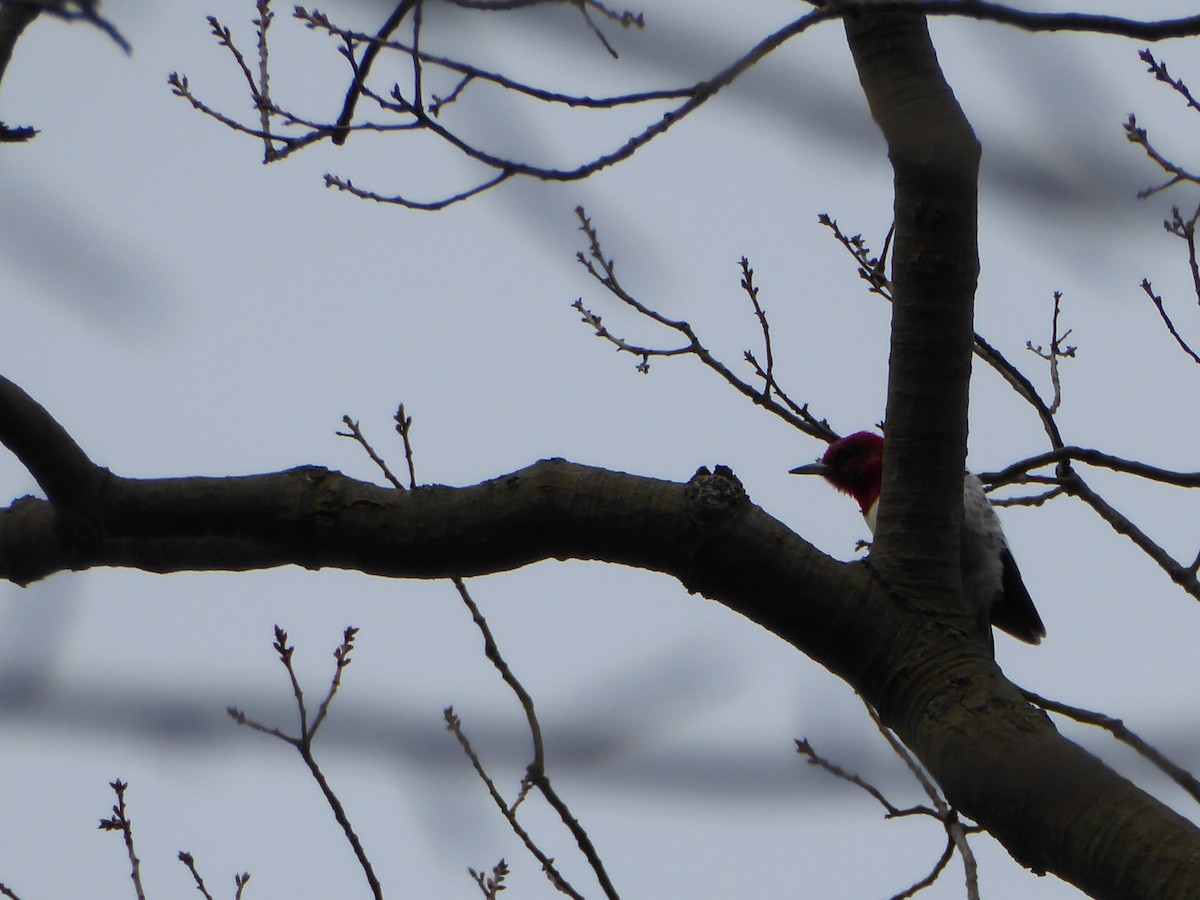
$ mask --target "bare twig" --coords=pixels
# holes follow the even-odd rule
[[[1144,199],[1184,182],[1200,184],[1200,176],[1192,173],[1173,163],[1157,150],[1150,141],[1146,129],[1138,126],[1135,114],[1130,114],[1124,126],[1125,133],[1128,141],[1141,146],[1148,157],[1172,177],[1160,185],[1144,189],[1138,192],[1139,199]]]
[[[846,771],[817,753],[808,739],[796,739],[795,744],[798,753],[806,757],[810,765],[816,766],[828,772],[833,776],[855,785],[868,793],[878,801],[886,810],[886,818],[897,818],[918,815],[924,815],[940,819],[939,814],[930,807],[919,806],[900,808],[891,803],[879,789],[869,782],[857,775]]]
[[[948,837],[946,845],[940,858],[935,864],[929,874],[902,892],[893,896],[890,900],[906,900],[934,883],[952,859],[956,845],[954,839]]]
[[[396,476],[392,473],[386,462],[378,455],[362,433],[357,422],[351,419],[349,415],[343,415],[343,422],[350,432],[335,432],[338,436],[350,438],[359,443],[372,460],[381,470],[384,476],[396,489],[403,490],[403,486]],[[412,469],[410,459],[410,474]]]
[[[751,355],[750,351],[746,351],[746,356],[761,373],[764,383],[763,393],[769,392],[775,382],[774,375],[774,358],[768,318],[758,299],[759,289],[753,282],[754,272],[747,257],[743,256],[739,261],[742,277],[740,285],[750,301],[762,332],[766,363],[765,369],[760,368]]]
[[[300,722],[300,732],[298,736],[289,735],[277,728],[269,727],[249,718],[243,711],[233,707],[228,707],[227,712],[236,723],[275,737],[296,748],[320,788],[353,850],[376,900],[382,900],[382,889],[374,870],[340,800],[333,791],[315,758],[312,747],[315,736],[326,718],[330,705],[340,686],[343,670],[351,663],[351,655],[358,629],[351,627],[345,628],[342,642],[334,652],[336,666],[327,691],[310,726],[308,712],[298,678],[293,667],[294,646],[288,644],[288,634],[276,624],[273,646],[287,672],[296,699]],[[239,894],[244,884],[244,880],[239,886]]]
[[[207,900],[213,900],[212,895],[208,892],[203,879],[196,867],[194,858],[192,854],[186,851],[180,851],[177,857],[185,866],[189,871],[192,876],[197,889]]]
[[[107,831],[120,831],[123,836],[131,867],[130,875],[138,900],[145,900],[145,894],[140,875],[140,861],[135,850],[132,832],[132,824],[126,813],[125,794],[128,784],[118,779],[110,783],[118,802],[112,807],[113,817],[99,821],[99,829]]]
[[[368,45],[361,60],[356,62],[352,53],[347,54],[354,67],[354,77],[349,89],[332,135],[334,145],[342,145],[347,139],[361,90],[380,52],[380,45],[377,41],[386,41],[399,26],[407,15],[413,8],[417,0],[401,0],[377,33],[376,41]]]
[[[979,473],[980,479],[989,485],[996,486],[1018,482],[1023,474],[1047,465],[1059,463],[1065,460],[1074,460],[1085,464],[1133,475],[1156,482],[1184,487],[1200,487],[1200,472],[1180,472],[1161,468],[1137,461],[1125,459],[1093,449],[1074,446],[1065,446],[1013,463],[1000,471]],[[1055,478],[1052,483],[1059,483],[1061,479]]]
[[[462,723],[452,707],[447,707],[444,711],[444,718],[447,724],[447,729],[453,733],[487,788],[490,795],[516,835],[541,865],[547,877],[556,889],[575,900],[583,900],[583,896],[570,885],[554,865],[554,861],[544,853],[517,819],[514,809],[510,807],[486,771],[462,729]]]
[[[1177,765],[1135,733],[1128,729],[1123,720],[1099,712],[1083,709],[1045,698],[1033,692],[1022,689],[1022,693],[1029,702],[1048,711],[1057,713],[1078,722],[1099,727],[1109,732],[1118,741],[1130,747],[1165,773],[1195,800],[1200,803],[1200,781],[1188,771]]]
[[[490,876],[471,868],[467,870],[479,887],[486,900],[496,900],[498,894],[506,888],[504,882],[509,872],[508,866],[503,858],[492,869]]]
[[[1149,72],[1154,75],[1157,80],[1168,85],[1185,100],[1188,106],[1196,112],[1200,112],[1200,103],[1194,97],[1184,82],[1171,76],[1165,63],[1158,61],[1149,49],[1143,49],[1138,54],[1140,59],[1147,64]]]
[[[957,812],[943,799],[940,791],[925,772],[923,768],[893,732],[886,726],[873,706],[863,699],[863,703],[877,728],[896,754],[902,759],[933,804],[950,840],[954,844],[962,858],[968,900],[979,900],[977,864],[967,839],[968,834],[976,832],[979,828],[965,826],[959,818]]]
[[[648,369],[648,359],[652,356],[670,356],[693,355],[733,387],[757,405],[783,419],[801,431],[828,442],[836,439],[837,435],[824,419],[818,419],[809,412],[807,405],[796,405],[779,390],[772,375],[766,390],[761,390],[737,376],[710,352],[687,321],[670,319],[640,301],[621,284],[615,272],[615,260],[604,253],[597,232],[583,208],[579,207],[576,211],[580,226],[588,241],[588,251],[577,253],[577,259],[587,272],[615,297],[644,317],[682,336],[684,342],[675,348],[658,349],[632,344],[611,334],[602,324],[599,316],[584,307],[580,299],[572,305],[583,315],[583,321],[594,329],[597,336],[611,342],[618,350],[642,357],[637,369],[645,373]],[[766,378],[767,373],[751,355],[749,359],[759,377]],[[784,403],[776,401],[776,393]]]
[[[882,296],[890,302],[893,298],[891,281],[886,274],[886,263],[888,251],[894,231],[894,223],[889,229],[885,238],[883,249],[878,257],[872,256],[870,249],[860,234],[848,235],[842,232],[836,220],[826,213],[821,213],[818,217],[819,224],[830,230],[834,238],[851,256],[857,264],[859,277],[868,283],[870,292]]]
[[[412,423],[412,417],[406,415],[404,405],[400,403],[394,417],[396,431],[402,439],[409,476],[409,488],[415,490],[417,482],[416,483],[413,449],[410,436]]]
[[[988,501],[995,507],[1039,507],[1052,500],[1066,493],[1064,488],[1060,485],[1034,495],[992,499]]]
[[[618,896],[599,855],[586,831],[551,784],[545,765],[545,750],[540,726],[532,697],[516,677],[502,655],[487,623],[461,578],[452,579],[459,594],[484,638],[484,652],[518,699],[525,713],[533,745],[533,758],[527,768],[525,780],[535,788],[558,814],[561,820],[574,837],[581,852],[592,869],[606,897],[615,900]],[[523,797],[523,793],[512,807],[507,807],[506,816],[515,827],[515,813],[518,804]]]
[[[1194,293],[1200,303],[1200,260],[1197,256],[1197,247],[1196,234],[1197,224],[1200,219],[1200,204],[1189,218],[1183,219],[1178,206],[1172,207],[1172,219],[1164,222],[1164,226],[1168,231],[1184,240],[1188,249],[1189,268],[1192,276]]]
[[[356,187],[352,181],[328,173],[325,177],[325,185],[351,194],[359,198],[421,211],[437,211],[456,204],[493,188],[513,177],[516,173],[512,171],[502,170],[497,175],[461,192],[434,201],[421,201],[413,200],[403,195],[394,195],[388,196]]]
[[[352,79],[337,121],[318,128],[302,143],[286,143],[276,151],[267,124],[251,130],[205,108],[192,98],[193,105],[239,131],[261,138],[268,150],[268,159],[278,159],[314,141],[329,138],[340,146],[350,135],[359,98],[371,95],[366,83],[377,59],[385,49],[408,54],[412,65],[415,99],[398,110],[412,121],[406,125],[428,131],[497,174],[480,180],[474,187],[434,200],[416,202],[403,193],[389,195],[356,187],[350,178],[327,174],[326,184],[365,199],[423,210],[438,210],[495,187],[517,175],[552,181],[576,181],[625,160],[688,116],[734,80],[784,44],[818,24],[850,14],[861,15],[864,11],[861,2],[829,2],[766,36],[735,61],[708,78],[686,87],[607,98],[575,97],[522,84],[470,64],[431,55],[421,50],[420,0],[400,0],[376,33],[356,32],[337,26],[325,14],[296,6],[294,16],[311,29],[324,31],[340,40],[340,51],[351,67]],[[495,154],[462,137],[436,118],[447,101],[436,100],[426,110],[422,94],[423,66],[433,64],[462,76],[449,99],[457,99],[470,81],[483,80],[536,99],[597,108],[661,100],[679,101],[657,119],[614,149],[570,168],[552,168]],[[1024,13],[995,3],[911,1],[872,4],[871,12],[913,11],[936,16],[963,16],[1000,22],[1033,31],[1073,30],[1122,34],[1151,40],[1200,33],[1200,17],[1149,22],[1103,16]],[[625,25],[642,25],[641,15],[613,10],[594,0],[574,0],[586,24],[612,56],[617,53],[591,17],[592,11]],[[532,0],[457,0],[460,6],[489,11],[510,10],[532,5]],[[409,45],[391,39],[411,12],[413,19],[413,41]],[[265,106],[265,79],[250,89],[262,116]],[[271,107],[271,112],[299,122],[305,118]]]
[[[1200,600],[1200,583],[1193,568],[1179,563],[1166,550],[1087,485],[1076,473],[1064,482],[1064,488],[1072,495],[1078,497],[1088,505],[1118,533],[1127,536],[1148,556],[1178,585],[1195,599]]]
[[[1179,333],[1165,309],[1162,297],[1154,292],[1151,283],[1148,279],[1143,279],[1141,286],[1142,290],[1149,298],[1157,310],[1168,331],[1183,351],[1195,362],[1200,364],[1200,354],[1193,350]]]
[[[965,826],[955,810],[948,805],[922,768],[898,739],[882,722],[875,710],[864,699],[864,704],[877,728],[894,751],[905,763],[934,804],[933,808],[922,805],[901,809],[890,802],[879,789],[859,776],[848,772],[818,754],[807,739],[796,741],[797,751],[808,759],[809,764],[817,766],[837,777],[863,789],[876,799],[886,810],[886,819],[919,815],[929,816],[940,822],[947,833],[947,846],[929,874],[900,893],[893,896],[892,900],[904,900],[934,883],[946,866],[957,848],[963,858],[969,897],[978,900],[978,883],[975,859],[967,841],[967,835],[982,831],[979,826]]]
[[[1057,412],[1061,404],[1061,384],[1059,366],[1059,359],[1075,358],[1077,346],[1063,346],[1063,342],[1071,333],[1071,328],[1059,335],[1059,326],[1062,293],[1056,290],[1053,294],[1054,305],[1052,319],[1051,337],[1049,348],[1044,350],[1041,345],[1034,346],[1031,340],[1026,342],[1026,348],[1049,363],[1053,394],[1053,398],[1047,409],[1052,416]]]
[[[271,132],[271,115],[274,105],[270,99],[269,76],[269,51],[267,37],[267,33],[275,14],[270,9],[270,0],[257,0],[258,17],[254,23],[257,29],[257,44],[259,63],[259,81],[256,92],[260,111],[260,125],[264,135],[264,159],[269,162],[274,148]]]
[[[894,222],[888,231],[879,257],[874,256],[861,234],[848,235],[841,230],[837,221],[823,212],[818,218],[819,223],[830,231],[839,244],[844,247],[857,264],[859,276],[868,283],[869,291],[892,301],[892,285],[886,274],[886,261],[894,229]],[[1060,447],[1063,442],[1051,410],[1041,398],[1033,384],[1007,358],[976,332],[974,336],[974,354],[991,366],[1006,380],[1016,393],[1028,402],[1038,415],[1053,447]]]

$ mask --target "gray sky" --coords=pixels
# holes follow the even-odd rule
[[[250,120],[243,82],[203,19],[214,13],[253,50],[250,0],[179,4],[113,0],[105,8],[136,48],[129,59],[93,29],[40,20],[21,41],[0,94],[0,119],[43,129],[32,144],[5,146],[0,195],[3,371],[46,406],[98,462],[125,476],[246,474],[314,463],[377,481],[371,461],[335,432],[349,412],[398,469],[403,459],[389,419],[401,400],[413,416],[419,480],[467,485],[551,456],[682,481],[700,465],[731,464],[755,501],[832,555],[847,559],[866,530],[854,506],[821,484],[785,475],[823,447],[759,411],[689,360],[657,361],[646,378],[583,327],[569,304],[579,297],[629,339],[656,344],[663,336],[622,313],[572,260],[583,244],[571,210],[585,204],[627,287],[666,315],[684,317],[732,367],[758,335],[738,285],[738,257],[749,255],[770,315],[783,384],[844,432],[883,417],[888,313],[815,220],[824,211],[878,245],[890,221],[890,172],[835,24],[798,38],[636,158],[579,185],[512,184],[436,216],[372,204],[321,187],[325,171],[378,191],[427,198],[469,187],[481,174],[449,148],[405,135],[357,139],[263,168],[259,146],[196,114],[165,85],[177,69],[206,102]],[[94,571],[0,593],[0,879],[24,897],[130,897],[124,848],[94,826],[113,804],[108,781],[125,779],[148,889],[159,898],[192,890],[175,853],[191,850],[213,891],[230,897],[233,872],[251,871],[250,897],[366,895],[366,885],[329,813],[291,748],[226,722],[225,705],[291,728],[290,688],[270,648],[274,623],[289,629],[309,697],[321,696],[344,625],[361,627],[358,650],[317,750],[391,896],[473,897],[466,870],[509,860],[513,897],[557,897],[509,833],[440,718],[449,703],[510,794],[527,759],[522,712],[482,655],[480,640],[452,587],[291,570],[239,576]],[[546,563],[469,583],[511,665],[538,700],[553,781],[592,834],[623,896],[887,897],[926,874],[944,843],[934,823],[884,821],[874,800],[800,763],[791,742],[801,736],[905,805],[920,800],[848,687],[774,637],[661,576],[598,565]],[[1175,303],[1180,327],[1200,334],[1182,245],[1159,222],[1183,194],[1136,202],[1135,191],[1159,177],[1120,132],[1131,110],[1188,166],[1194,123],[1137,59],[1138,44],[1112,38],[1031,36],[977,23],[937,22],[933,32],[947,75],[984,143],[978,329],[1045,388],[1047,375],[1023,344],[1047,342],[1051,291],[1062,290],[1079,357],[1065,366],[1061,426],[1068,441],[1176,468],[1195,468],[1197,369],[1175,350],[1137,286],[1144,276]],[[999,635],[996,657],[1011,679],[1042,694],[1116,714],[1183,764],[1198,768],[1194,604],[1130,545],[1076,504],[1003,512],[1010,541],[1050,633],[1036,650]],[[515,18],[429,14],[425,47],[492,61],[519,78],[588,93],[681,85],[717,70],[800,9],[794,2],[746,4],[647,2],[645,33],[605,30],[623,55],[615,63],[569,11]],[[446,113],[488,146],[563,166],[619,145],[640,116],[555,115],[494,96]],[[317,119],[335,116],[346,83],[332,42],[300,27],[280,3],[273,50],[275,98]],[[973,382],[970,465],[989,470],[1046,448],[1035,418],[988,369]],[[1195,556],[1196,498],[1097,475],[1095,483],[1183,560]],[[987,836],[974,840],[985,896],[1079,897],[1057,879],[1028,876]],[[1083,743],[1190,817],[1190,802],[1101,735],[1077,732]],[[538,812],[530,827],[586,895],[594,896],[567,834]],[[375,28],[386,3],[321,6],[346,23]],[[6,455],[0,477],[10,498],[34,490],[30,477]],[[1178,75],[1200,82],[1178,42],[1157,49]],[[925,897],[962,897],[958,862]],[[1176,3],[1143,3],[1145,17],[1182,14]]]

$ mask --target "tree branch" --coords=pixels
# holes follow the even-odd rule
[[[46,410],[10,380],[0,376],[0,442],[12,452],[33,476],[53,504],[64,510],[88,501],[105,477],[106,471],[96,466],[66,431]]]
[[[89,543],[71,542],[52,503],[28,497],[0,512],[0,576],[21,584],[62,570],[121,565],[151,571],[244,570],[294,564],[310,568],[339,567],[392,578],[465,576],[515,568],[544,558],[602,560],[661,572],[768,629],[852,684],[917,755],[953,805],[999,838],[1017,859],[1037,871],[1053,871],[1097,897],[1200,897],[1200,831],[1064,738],[1002,677],[980,642],[966,640],[960,622],[890,589],[869,566],[832,561],[751,502],[729,469],[699,470],[686,485],[548,460],[471,488],[425,487],[400,492],[313,467],[256,476],[138,480],[109,475],[80,511],[102,525]],[[43,424],[35,435],[15,430],[35,458],[40,434],[47,449],[75,447],[45,411],[7,381],[0,405],[9,420],[15,406]],[[90,465],[78,450],[78,466]]]

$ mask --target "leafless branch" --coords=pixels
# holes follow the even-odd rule
[[[1162,297],[1154,292],[1151,284],[1148,279],[1143,279],[1141,287],[1154,305],[1163,321],[1168,331],[1183,351],[1196,363],[1200,364],[1200,356],[1188,344],[1178,332],[1165,309]]]
[[[1022,689],[1022,693],[1029,702],[1048,711],[1057,713],[1078,722],[1099,727],[1109,732],[1118,741],[1130,747],[1165,773],[1195,800],[1200,803],[1200,780],[1173,762],[1126,726],[1123,720],[1098,712],[1075,707],[1043,697],[1033,692]]]
[[[1137,196],[1142,200],[1184,182],[1200,184],[1200,175],[1194,174],[1170,161],[1151,143],[1146,129],[1137,125],[1136,115],[1130,114],[1124,126],[1125,133],[1128,141],[1141,146],[1148,157],[1171,176],[1166,182],[1139,191]]]
[[[674,348],[659,349],[636,345],[615,336],[604,327],[599,316],[583,306],[581,299],[572,305],[599,337],[611,343],[619,350],[641,357],[638,370],[644,373],[648,370],[648,359],[653,356],[670,356],[693,355],[733,387],[757,405],[783,419],[801,431],[828,442],[836,439],[837,435],[824,419],[818,419],[809,412],[807,404],[797,405],[784,395],[775,382],[773,373],[767,381],[767,372],[759,366],[750,353],[746,355],[759,376],[764,379],[764,389],[760,390],[736,375],[710,352],[687,321],[670,319],[640,301],[622,285],[615,272],[615,260],[604,253],[597,232],[583,208],[576,208],[581,230],[587,238],[588,250],[577,253],[577,259],[587,272],[610,293],[642,316],[682,336],[684,343]]]
[[[343,641],[334,652],[335,670],[326,693],[310,726],[308,711],[300,684],[292,663],[295,647],[289,644],[287,632],[276,624],[273,646],[287,672],[297,704],[300,721],[300,732],[298,736],[289,735],[277,728],[269,727],[249,718],[242,710],[231,707],[226,711],[236,723],[275,737],[296,748],[320,788],[353,850],[376,900],[382,900],[382,889],[371,864],[340,800],[333,791],[313,754],[313,740],[328,714],[329,706],[340,687],[343,670],[351,663],[351,655],[358,629],[349,626],[344,630]]]
[[[1074,446],[1065,446],[1012,463],[1000,471],[979,473],[980,479],[990,486],[997,486],[1018,482],[1019,476],[1047,465],[1060,463],[1065,460],[1072,460],[1093,466],[1133,475],[1153,481],[1183,487],[1200,487],[1200,472],[1179,472],[1116,456],[1093,449]]]
[[[918,806],[901,809],[890,802],[877,787],[859,776],[848,772],[818,754],[808,739],[796,739],[795,744],[798,753],[806,757],[810,765],[816,766],[843,780],[855,785],[868,793],[878,801],[886,810],[886,818],[897,818],[918,815],[925,815],[935,818],[939,818],[937,813],[930,807]]]
[[[1200,599],[1200,583],[1197,579],[1196,567],[1180,563],[1126,516],[1110,504],[1086,483],[1079,473],[1068,466],[1070,460],[1122,472],[1162,483],[1183,487],[1200,487],[1200,473],[1185,473],[1168,470],[1089,449],[1076,447],[1062,447],[1018,462],[998,472],[981,474],[980,479],[993,486],[1026,480],[1025,472],[1056,462],[1059,469],[1054,479],[1064,492],[1081,500],[1089,506],[1118,533],[1128,537],[1176,583],[1196,599]]]
[[[439,210],[495,187],[516,175],[551,181],[579,180],[624,160],[675,125],[742,74],[786,42],[822,22],[865,12],[861,2],[829,2],[766,36],[742,56],[707,79],[686,87],[604,98],[576,97],[518,83],[502,74],[422,51],[421,0],[400,0],[376,33],[356,32],[336,25],[323,13],[297,6],[293,15],[307,27],[337,37],[353,75],[337,121],[316,127],[302,142],[285,143],[277,151],[268,120],[252,129],[216,112],[184,93],[195,108],[240,132],[263,140],[269,162],[319,140],[330,138],[336,146],[345,143],[351,132],[359,98],[372,95],[366,84],[380,53],[389,50],[407,54],[412,63],[414,100],[396,111],[410,119],[403,128],[426,130],[498,174],[480,180],[475,187],[432,201],[413,201],[406,196],[356,188],[351,179],[327,173],[326,184],[365,199],[421,210]],[[659,101],[676,101],[675,105],[639,133],[631,136],[619,147],[571,168],[557,169],[496,155],[463,138],[437,119],[442,110],[473,81],[487,81],[514,92],[543,101],[595,108]],[[1116,34],[1153,40],[1200,32],[1200,17],[1149,22],[1103,16],[1028,13],[986,2],[910,2],[874,4],[870,11],[914,11],[936,16],[957,15],[998,22],[1033,31],[1074,30]],[[594,12],[625,26],[642,26],[641,15],[612,9],[595,0],[565,0],[578,8],[586,25],[613,57],[617,52],[590,15]],[[275,115],[298,123],[309,118],[279,109],[268,101],[266,73],[266,17],[259,9],[260,78],[257,86],[250,78],[251,92],[261,119]],[[423,98],[423,66],[434,65],[461,75],[449,98],[436,97],[427,109]],[[533,5],[532,0],[460,0],[458,6],[495,12]],[[407,43],[392,39],[411,14],[412,40]],[[228,31],[216,32],[220,41],[234,51]]]
[[[140,875],[140,861],[135,850],[132,832],[132,824],[126,813],[125,794],[128,784],[118,779],[110,783],[117,798],[117,802],[112,808],[112,817],[100,820],[99,829],[107,831],[120,831],[123,837],[131,867],[130,875],[138,900],[147,900]]]
[[[1200,219],[1200,204],[1189,218],[1184,219],[1177,206],[1172,208],[1172,219],[1164,221],[1164,226],[1168,231],[1184,240],[1188,249],[1189,270],[1192,276],[1194,293],[1200,303],[1200,261],[1197,257],[1197,248],[1196,233],[1197,223]]]
[[[1063,346],[1063,342],[1071,333],[1071,328],[1059,335],[1059,325],[1062,293],[1056,290],[1053,294],[1054,305],[1052,319],[1051,338],[1048,350],[1039,345],[1034,346],[1031,340],[1026,342],[1026,348],[1049,363],[1053,394],[1053,398],[1047,409],[1052,416],[1057,412],[1061,404],[1061,384],[1059,366],[1059,359],[1075,358],[1077,346]]]
[[[389,204],[420,211],[437,211],[456,204],[491,189],[508,180],[517,173],[509,171],[502,171],[495,176],[467,190],[434,201],[416,201],[402,195],[387,196],[356,187],[352,182],[330,174],[325,175],[325,183],[327,187],[333,187],[363,199],[385,204]]]
[[[1195,599],[1200,600],[1200,583],[1197,579],[1195,570],[1178,562],[1160,545],[1154,541],[1130,520],[1086,484],[1076,473],[1063,485],[1070,494],[1079,498],[1089,506],[1118,533],[1129,538],[1166,573],[1177,584]]]
[[[512,79],[501,73],[483,69],[468,63],[420,50],[402,41],[388,41],[380,43],[381,48],[416,57],[424,65],[431,65],[461,75],[464,81],[480,81],[490,83],[509,92],[547,103],[569,107],[603,110],[658,101],[685,99],[692,91],[694,86],[670,89],[662,89],[611,96],[595,97],[588,95],[573,95],[542,88]],[[295,15],[310,28],[322,30],[333,36],[355,43],[369,43],[375,40],[371,35],[343,28],[335,24],[324,14],[298,8]],[[465,86],[460,82],[456,92]]]
[[[891,240],[894,233],[894,223],[889,229],[885,238],[883,249],[878,257],[872,256],[870,249],[861,234],[847,235],[841,230],[836,219],[824,212],[818,216],[818,223],[830,230],[835,240],[851,255],[858,267],[858,275],[868,284],[870,292],[882,296],[889,301],[893,300],[891,283],[886,273],[886,263]]]
[[[490,876],[471,868],[467,870],[477,884],[486,900],[496,900],[498,894],[506,888],[504,882],[509,872],[508,866],[503,858],[492,869]]]
[[[460,577],[452,579],[456,589],[484,638],[484,652],[518,699],[526,716],[533,746],[533,759],[528,765],[524,781],[537,790],[555,811],[574,838],[581,852],[592,869],[606,897],[616,900],[618,895],[588,834],[553,787],[546,771],[544,742],[532,697],[517,678],[503,657],[486,621]],[[517,806],[524,795],[524,791],[511,807],[506,807],[506,817],[515,828]]]
[[[1052,500],[1065,494],[1065,490],[1061,486],[1057,486],[1035,495],[1003,498],[990,500],[992,505],[998,507],[1039,507]]]
[[[863,703],[876,727],[897,755],[902,759],[933,804],[939,818],[946,830],[949,841],[954,844],[962,859],[968,900],[979,900],[977,864],[967,839],[968,834],[980,830],[974,827],[969,828],[962,823],[956,811],[943,799],[941,792],[918,762],[893,732],[886,726],[873,706],[863,698]]]
[[[261,128],[264,133],[264,157],[268,162],[275,146],[270,136],[271,128],[271,111],[274,105],[270,99],[269,68],[269,51],[267,37],[267,33],[275,14],[270,9],[270,0],[257,0],[258,17],[254,22],[257,29],[257,44],[259,64],[259,82],[257,90]]]
[[[914,884],[904,891],[893,896],[890,900],[906,900],[934,883],[953,857],[956,844],[952,838],[948,838],[946,846],[941,856],[928,875]]]
[[[343,422],[348,428],[350,432],[335,432],[338,436],[350,438],[359,443],[372,460],[381,470],[387,481],[397,489],[402,490],[404,486],[391,471],[386,462],[378,455],[362,433],[357,422],[351,419],[349,415],[343,415]],[[411,471],[411,456],[410,458],[410,473]]]
[[[380,52],[380,41],[386,41],[399,27],[418,0],[401,0],[378,31],[375,41],[368,44],[361,60],[355,63],[352,53],[348,54],[355,71],[354,78],[347,92],[342,111],[337,120],[336,127],[332,134],[332,140],[335,145],[343,145],[349,134],[349,130],[361,90]],[[297,8],[297,18],[301,10]]]
[[[861,234],[849,235],[842,231],[837,221],[826,213],[818,215],[818,222],[830,231],[835,239],[850,255],[856,264],[859,276],[868,283],[868,291],[892,301],[891,283],[886,273],[886,263],[890,245],[894,232],[894,224],[888,229],[880,255],[875,257]],[[1019,395],[1029,403],[1038,415],[1053,446],[1061,446],[1063,442],[1051,410],[1042,399],[1033,384],[1003,354],[976,332],[974,336],[974,353],[999,373]]]
[[[484,638],[484,653],[516,695],[525,713],[533,745],[533,755],[515,801],[510,805],[506,803],[471,746],[452,707],[445,709],[445,719],[516,834],[540,863],[554,887],[573,897],[578,895],[517,821],[517,811],[531,789],[536,789],[557,813],[576,841],[607,897],[616,900],[617,893],[589,836],[553,787],[546,772],[544,742],[533,699],[511,670],[501,653],[488,624],[461,578],[453,577],[452,582]],[[311,729],[304,725],[305,710],[299,685],[291,666],[292,648],[286,644],[286,635],[277,626],[275,647],[289,673],[301,712],[301,734],[315,734],[340,683],[340,669],[347,665],[355,631],[347,628],[346,639],[336,654],[339,665],[327,697]],[[401,402],[394,416],[395,427],[403,442],[411,489],[416,489],[415,463],[411,436],[412,419]],[[367,440],[356,423],[347,415],[342,418],[350,432],[338,434],[356,440],[396,489],[403,490],[403,486]],[[495,868],[490,882],[471,869],[471,873],[487,896],[493,896],[504,888]],[[298,747],[296,740],[247,720],[242,713],[230,710],[239,722],[272,734]]]
[[[933,802],[934,807],[920,805],[903,809],[898,808],[887,799],[879,789],[859,776],[848,772],[818,754],[807,739],[796,740],[797,751],[808,759],[809,764],[817,766],[837,777],[861,788],[875,798],[885,809],[887,819],[918,815],[930,816],[940,822],[947,833],[947,846],[929,874],[902,892],[893,896],[892,900],[902,900],[933,884],[958,849],[964,860],[968,897],[977,900],[979,896],[976,861],[967,841],[967,835],[981,831],[978,826],[966,826],[942,797],[940,792],[917,762],[894,734],[883,723],[874,709],[864,699],[864,704],[877,728],[895,753],[901,758]]]
[[[1165,63],[1157,60],[1149,49],[1143,49],[1139,54],[1139,58],[1148,65],[1148,72],[1154,75],[1157,80],[1166,84],[1182,97],[1190,108],[1200,113],[1200,103],[1194,97],[1184,82],[1171,76]]]
[[[395,424],[395,429],[402,439],[409,476],[409,488],[415,490],[417,482],[416,481],[413,449],[411,441],[412,416],[406,416],[404,404],[400,403],[396,412],[393,417]]]
[[[544,853],[517,819],[514,808],[510,807],[486,771],[462,729],[462,723],[451,705],[444,710],[444,717],[449,731],[454,734],[480,778],[488,789],[489,794],[508,822],[511,829],[542,866],[544,872],[556,889],[575,900],[583,900],[583,896],[576,891],[565,879],[554,865],[554,861]]]
[[[203,879],[196,867],[194,858],[192,854],[186,851],[180,851],[177,857],[181,863],[183,863],[192,876],[197,889],[207,900],[214,900],[206,887]]]

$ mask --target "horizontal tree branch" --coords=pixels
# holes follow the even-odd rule
[[[1032,708],[993,663],[965,613],[960,619],[923,598],[899,593],[883,582],[870,564],[846,564],[831,559],[752,503],[728,468],[701,469],[684,484],[547,459],[521,470],[469,487],[427,486],[408,491],[379,487],[316,466],[252,476],[140,480],[120,477],[94,465],[46,411],[10,382],[0,382],[0,439],[39,472],[39,482],[72,501],[66,512],[45,499],[23,498],[0,512],[0,577],[22,585],[62,570],[117,566],[160,572],[203,570],[241,571],[293,564],[313,569],[335,567],[390,577],[436,578],[502,571],[544,559],[600,560],[658,571],[768,629],[850,683],[913,750],[956,807],[994,834],[1020,862],[1037,871],[1054,871],[1100,897],[1200,897],[1200,831],[1057,733],[1044,714]]]
[[[1184,487],[1200,487],[1200,472],[1183,472],[1170,470],[1133,460],[1124,459],[1095,449],[1072,446],[1065,446],[1014,463],[999,471],[979,474],[982,481],[990,485],[1003,485],[1013,482],[1030,471],[1054,463],[1071,460],[1145,478],[1152,481]]]

